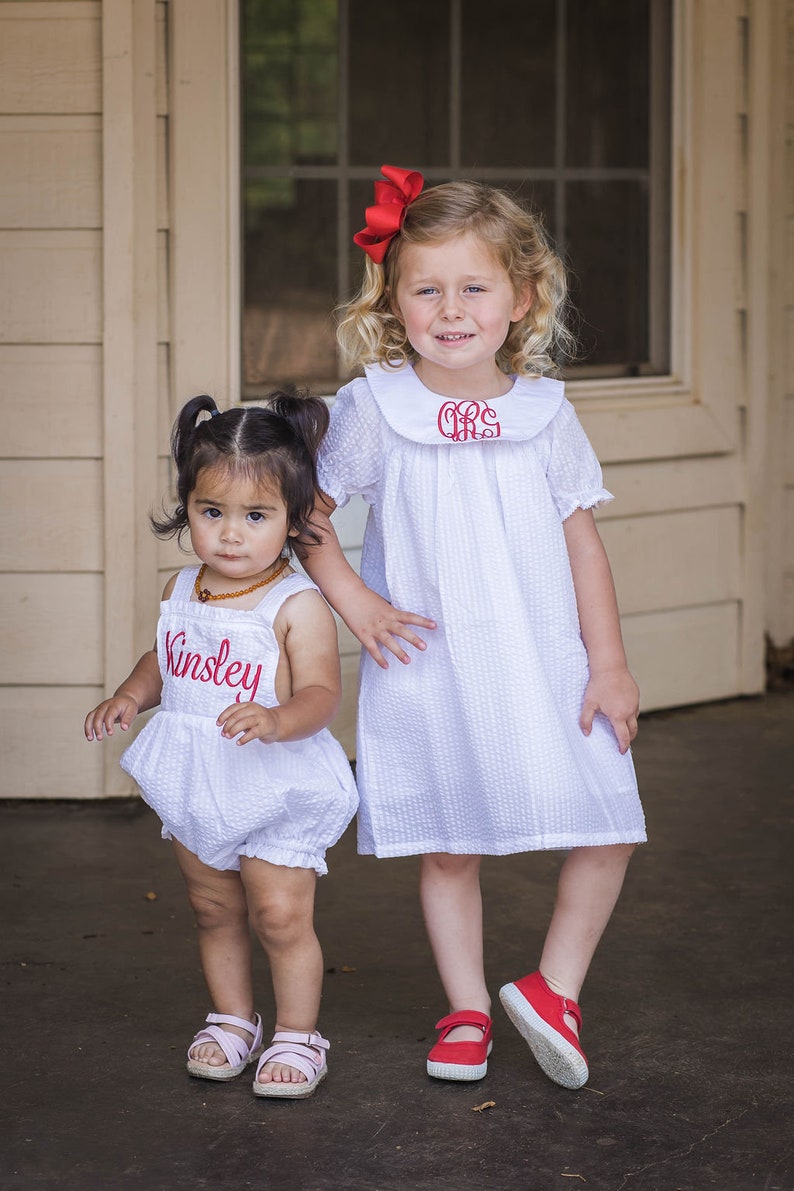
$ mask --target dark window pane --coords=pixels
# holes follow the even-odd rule
[[[449,158],[449,5],[438,0],[400,0],[400,4],[375,6],[362,0],[350,0],[350,61],[349,100],[350,160],[353,165],[392,164],[410,168],[445,165]]]
[[[649,0],[568,0],[566,74],[566,165],[571,166],[610,167],[646,167],[648,162],[649,128]]]
[[[554,182],[534,181],[530,179],[489,179],[488,184],[505,191],[531,212],[539,217],[546,232],[554,240],[556,233],[554,224],[555,212],[554,198],[555,194]]]
[[[512,0],[462,0],[461,120],[461,161],[464,168],[522,167],[529,168],[554,165],[555,53],[556,5],[554,0],[535,0],[531,3],[517,4]]]
[[[242,7],[243,44],[243,131],[246,167],[283,165],[335,163],[337,151],[338,25],[336,0],[244,0]]]
[[[336,291],[336,185],[332,182],[282,179],[249,183],[246,187],[244,272],[245,302],[243,333],[244,385],[249,396],[287,380],[304,381],[334,378],[337,371],[335,338],[331,313]]]
[[[582,362],[572,375],[624,375],[633,371],[664,373],[669,366],[669,158],[672,0],[533,0],[520,6],[509,0],[408,0],[388,11],[354,0],[240,0],[243,25],[244,363],[245,392],[252,397],[285,378],[307,382],[317,391],[331,391],[339,368],[331,310],[357,290],[365,258],[350,239],[361,228],[381,163],[429,170],[428,186],[457,175],[481,177],[515,194],[538,213],[569,266],[573,303],[581,313]]]
[[[568,256],[572,272],[572,296],[581,318],[580,338],[584,364],[623,364],[630,370],[640,368],[648,359],[648,208],[647,187],[644,183],[613,181],[572,183],[567,188]]]

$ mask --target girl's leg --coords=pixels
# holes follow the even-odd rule
[[[482,903],[479,879],[480,857],[435,853],[420,857],[420,897],[427,931],[438,970],[449,1004],[449,1011],[476,1010],[490,1015],[490,997],[484,980]],[[460,1026],[449,1032],[448,1041],[482,1041],[482,1031],[470,1026]]]
[[[574,848],[565,859],[559,877],[555,906],[540,961],[540,971],[550,988],[559,995],[577,1001],[592,958],[613,910],[622,887],[627,866],[635,844]],[[576,1032],[576,1025],[572,1017],[566,1014],[565,1021]]]
[[[316,873],[312,870],[273,865],[263,860],[241,857],[241,872],[252,925],[268,957],[273,984],[276,1010],[276,1031],[291,1031],[309,1034],[315,1031],[319,1014],[323,972],[323,957],[313,924]],[[280,1063],[266,1063],[259,1074],[260,1082],[305,1082],[304,1073]]]
[[[201,966],[214,1011],[253,1021],[254,1014],[251,967],[251,944],[245,893],[238,871],[217,871],[206,865],[174,839],[173,845],[177,861],[185,881],[197,928]],[[212,1066],[221,1066],[228,1063],[224,1053],[214,1041],[198,1044],[191,1052],[191,1057]],[[233,1025],[222,1025],[223,1030],[237,1034],[250,1044],[253,1035]]]

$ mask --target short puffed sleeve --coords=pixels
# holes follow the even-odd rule
[[[352,495],[359,494],[372,501],[381,472],[383,453],[382,437],[383,421],[365,379],[357,379],[340,390],[330,412],[330,425],[319,449],[317,464],[318,483],[321,490],[331,498],[338,507],[343,507]]]
[[[565,398],[558,412],[536,441],[545,469],[550,491],[561,520],[566,520],[576,509],[592,509],[615,498],[604,488],[600,464],[570,402]]]

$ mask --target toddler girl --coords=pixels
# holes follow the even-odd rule
[[[163,837],[171,839],[196,919],[201,962],[213,1010],[188,1050],[187,1072],[201,1078],[229,1081],[259,1057],[253,1091],[259,1096],[299,1098],[311,1095],[325,1075],[328,1042],[316,1031],[324,963],[312,923],[316,875],[326,873],[325,850],[337,841],[355,813],[357,798],[348,761],[327,729],[340,700],[339,660],[333,615],[314,586],[289,566],[290,551],[315,536],[308,524],[314,502],[316,452],[329,418],[323,401],[275,393],[267,408],[234,408],[221,413],[207,395],[190,400],[179,415],[171,438],[179,502],[172,516],[151,522],[159,536],[188,535],[202,566],[190,566],[169,579],[162,596],[156,649],[144,654],[117,692],[87,715],[84,732],[89,741],[112,734],[117,721],[126,732],[137,714],[161,702],[161,709],[122,756],[121,763],[163,821]],[[249,919],[270,961],[277,1016],[272,1045],[262,1053],[263,1024],[253,1005]]]
[[[491,1047],[490,1001],[483,968],[480,857],[543,849],[565,850],[556,903],[537,971],[501,988],[501,1001],[546,1074],[564,1087],[580,1087],[588,1078],[577,999],[593,954],[615,904],[633,846],[646,837],[629,748],[637,729],[638,689],[627,668],[610,570],[591,511],[612,496],[603,488],[600,467],[554,372],[553,355],[569,341],[562,320],[566,291],[563,269],[536,220],[503,192],[472,182],[455,182],[424,190],[421,174],[385,166],[364,230],[354,238],[368,256],[361,293],[343,309],[338,335],[348,357],[366,373],[340,391],[318,461],[323,544],[309,552],[306,568],[363,645],[357,772],[360,792],[359,851],[383,857],[420,853],[422,909],[450,1012],[436,1024],[441,1036],[429,1054],[427,1071],[439,1079],[470,1080],[484,1076]],[[358,492],[370,506],[359,579],[346,563],[327,516]],[[382,649],[407,664],[406,642],[424,653],[410,665],[388,668]],[[424,642],[414,627],[433,629]]]

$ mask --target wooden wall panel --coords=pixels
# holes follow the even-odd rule
[[[7,113],[95,113],[101,110],[101,3],[20,3],[0,3],[0,111]]]
[[[95,228],[101,225],[101,129],[99,116],[0,116],[0,177],[4,178],[0,192],[0,228]]]
[[[739,599],[741,595],[740,566],[740,514],[737,507],[666,514],[606,522],[599,527],[614,572],[621,610],[624,615]]]
[[[99,687],[33,687],[0,687],[0,713],[4,727],[3,767],[0,782],[0,798],[63,799],[90,799],[103,797],[103,750],[109,750],[116,759],[127,740],[88,744],[83,735],[82,726],[86,713],[99,702],[102,694]],[[129,781],[127,793],[133,794],[133,784]],[[35,735],[31,734],[31,724],[36,724]],[[41,740],[46,740],[46,747],[41,747]]]
[[[3,423],[2,454],[7,457],[99,457],[102,447],[101,347],[97,346],[37,344],[33,345],[0,345],[0,392],[3,398]]]
[[[741,503],[743,494],[743,480],[739,458],[733,454],[689,459],[648,461],[640,464],[616,464],[603,467],[605,487],[615,495],[615,500],[603,506],[597,513],[598,521],[633,516]]]
[[[102,336],[102,249],[100,232],[83,230],[0,231],[0,275],[4,279],[0,294],[0,343],[100,343]]]
[[[4,611],[0,624],[0,684],[65,686],[93,684],[101,685],[103,681],[102,618],[103,602],[103,587],[101,574],[6,574],[0,576],[0,605]]]
[[[624,617],[622,625],[630,666],[641,688],[641,706],[643,710],[702,702],[736,696],[739,679],[739,638],[740,604],[730,603]]]
[[[0,570],[7,572],[42,572],[30,578],[30,583],[42,584],[51,590],[58,588],[59,576],[48,572],[100,571],[102,567],[102,467],[98,460],[4,460],[0,472]]]

